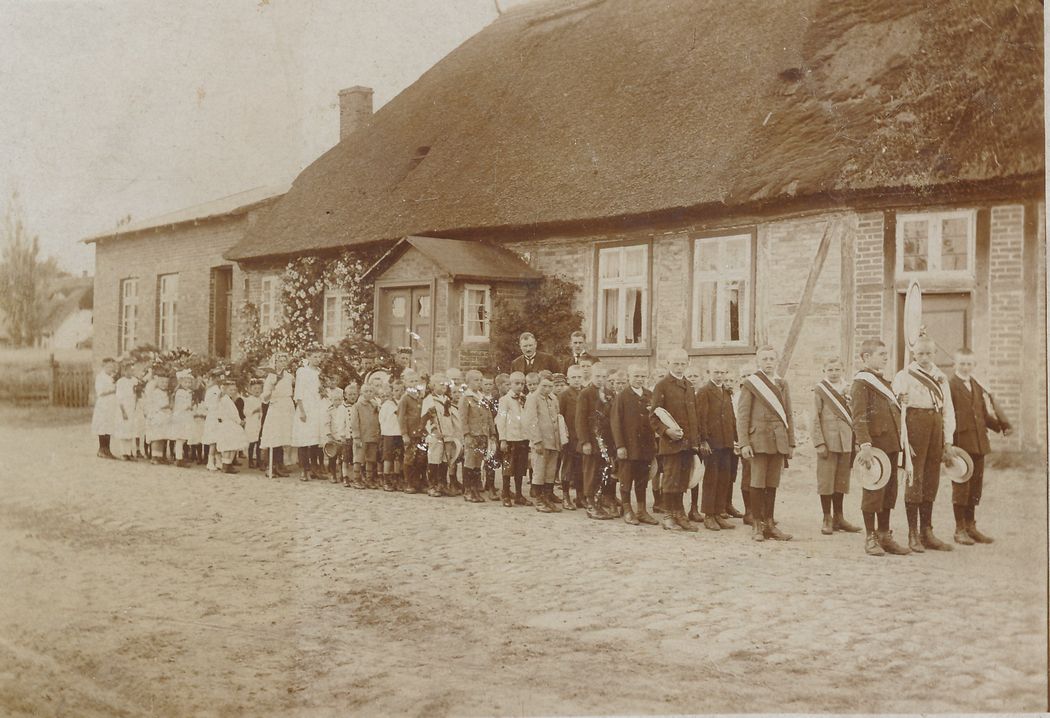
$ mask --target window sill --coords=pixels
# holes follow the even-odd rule
[[[591,352],[595,356],[599,358],[604,357],[648,357],[653,355],[652,349],[646,346],[638,346],[636,347],[598,348]]]
[[[716,356],[739,355],[753,355],[757,350],[757,346],[753,345],[729,345],[725,346],[692,347],[687,349],[687,353],[691,356]]]

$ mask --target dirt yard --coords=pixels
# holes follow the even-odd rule
[[[1046,480],[1041,471],[1001,470],[991,473],[979,524],[998,541],[992,546],[958,547],[950,554],[873,558],[864,555],[861,535],[822,536],[810,459],[795,461],[787,476],[778,517],[795,542],[753,544],[747,530],[687,535],[586,519],[581,512],[542,515],[530,509],[346,489],[322,482],[272,481],[255,472],[233,476],[97,460],[87,425],[57,421],[32,429],[0,427],[0,714],[8,716],[139,716],[552,715],[723,712],[930,712],[1041,711],[1047,708]],[[950,502],[941,498],[935,524],[943,539],[952,535]],[[847,498],[848,518],[860,523],[856,492]],[[894,518],[898,535],[905,531],[903,511]]]

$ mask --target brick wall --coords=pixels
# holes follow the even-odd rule
[[[234,332],[236,341],[236,309],[243,300],[244,273],[235,265],[223,259],[222,254],[242,239],[247,224],[245,214],[236,217],[204,221],[199,224],[147,232],[125,238],[105,239],[96,243],[96,253],[93,349],[96,361],[118,352],[120,291],[121,279],[138,277],[139,301],[136,344],[157,344],[157,277],[162,274],[178,273],[177,345],[205,354],[209,349],[210,315],[210,275],[212,267],[233,266]]]
[[[883,337],[884,230],[884,216],[882,212],[857,214],[854,238],[854,341],[851,350],[851,360],[859,356],[860,343],[868,338],[882,337],[887,343],[892,345],[891,337]]]
[[[989,366],[980,373],[999,402],[1015,423],[1021,418],[1022,353],[1022,334],[1024,330],[1023,305],[1024,294],[1022,254],[1024,213],[1022,205],[997,206],[991,209],[989,319],[989,335],[987,339]],[[1001,446],[1018,449],[1022,431]]]

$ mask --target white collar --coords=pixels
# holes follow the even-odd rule
[[[644,387],[638,388],[630,387],[634,392],[637,396],[642,397],[644,394]]]

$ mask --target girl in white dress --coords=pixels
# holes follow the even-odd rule
[[[207,458],[207,468],[210,472],[220,469],[220,462],[216,454],[216,448],[218,420],[217,409],[222,392],[218,382],[219,372],[213,371],[209,376],[208,384],[203,402],[205,411],[205,421],[201,439]]]
[[[196,431],[194,415],[193,387],[194,378],[190,369],[184,369],[176,373],[178,385],[172,400],[172,437],[175,443],[175,453],[176,467],[187,468],[189,463],[185,454],[187,445],[191,443]]]
[[[95,380],[95,402],[92,418],[92,433],[98,437],[99,448],[97,455],[102,458],[115,458],[111,451],[111,439],[117,414],[115,379],[118,370],[116,361],[112,358],[103,358],[101,369]]]
[[[263,451],[273,449],[273,469],[271,478],[288,475],[283,466],[284,447],[292,444],[292,424],[296,411],[293,398],[294,382],[292,373],[288,371],[287,357],[275,355],[275,372],[269,375],[264,383],[261,400],[268,405],[261,433],[260,446]],[[270,458],[266,455],[263,460],[268,464]]]
[[[126,461],[135,461],[135,443],[136,439],[135,416],[137,399],[135,391],[137,380],[136,374],[139,370],[138,366],[131,362],[126,362],[121,365],[121,378],[115,383],[115,395],[116,405],[114,413],[113,430],[112,436],[115,441],[116,456]]]
[[[149,388],[143,398],[143,407],[146,420],[146,436],[150,445],[151,453],[150,463],[155,465],[167,462],[165,455],[168,441],[172,438],[172,396],[168,390],[168,376],[159,375],[154,377]]]
[[[262,382],[254,378],[249,385],[249,394],[243,398],[243,408],[245,419],[244,431],[248,442],[248,462],[249,468],[261,468],[262,463],[258,456],[261,427],[261,413],[262,403],[260,398],[262,389]]]
[[[222,393],[212,414],[216,418],[215,439],[216,447],[221,457],[221,464],[223,473],[239,473],[232,465],[239,451],[247,451],[248,443],[243,422],[235,402],[238,393],[236,383],[231,379],[226,379],[223,383]]]
[[[298,459],[302,473],[300,480],[308,481],[311,473],[313,450],[318,446],[320,439],[320,413],[323,409],[320,392],[321,388],[320,375],[315,363],[320,357],[319,352],[311,352],[305,357],[303,366],[296,370],[294,392],[295,412],[292,424],[291,445],[298,449]]]

